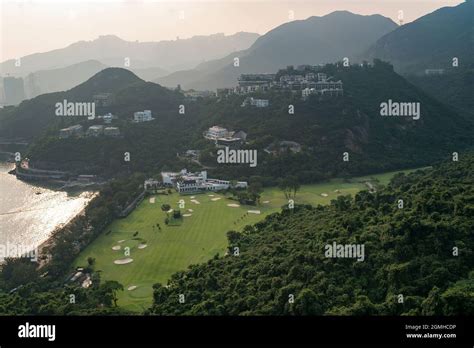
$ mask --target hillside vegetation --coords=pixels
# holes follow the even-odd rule
[[[34,163],[71,170],[103,174],[114,174],[138,171],[153,174],[164,168],[173,169],[189,168],[197,164],[181,163],[175,154],[192,148],[202,150],[201,162],[209,167],[210,175],[231,178],[248,178],[261,175],[265,184],[275,184],[276,178],[295,174],[302,184],[338,176],[353,176],[426,165],[472,146],[473,121],[428,96],[395,73],[390,65],[376,60],[374,67],[328,65],[322,70],[344,82],[344,97],[315,97],[303,102],[299,94],[270,92],[262,96],[271,100],[268,108],[240,108],[244,96],[233,96],[223,99],[201,99],[196,102],[187,102],[179,92],[168,90],[156,84],[139,81],[120,87],[114,83],[116,103],[108,109],[121,118],[116,125],[120,127],[123,138],[116,139],[104,137],[58,139],[58,127],[49,129],[49,133],[32,146],[28,155]],[[258,150],[258,165],[254,168],[244,165],[217,165],[214,145],[203,138],[202,132],[216,124],[235,130],[243,130],[248,133],[246,148]],[[418,121],[409,117],[380,117],[380,103],[390,99],[401,102],[420,102],[422,115]],[[295,141],[302,145],[302,152],[295,154],[289,153],[273,156],[262,151],[271,143],[284,140]],[[117,74],[116,69],[108,69],[73,90],[75,96],[86,96],[87,91],[105,81],[114,81],[108,76]],[[156,120],[142,124],[131,124],[129,120],[135,110],[151,109]],[[124,152],[131,152],[131,162],[123,162]],[[293,105],[296,113],[288,114],[288,105]],[[349,162],[343,161],[343,152],[349,153]],[[180,104],[185,106],[185,114],[179,114]],[[85,126],[95,123],[82,121]]]
[[[474,156],[470,155],[459,162],[447,162],[432,169],[394,177],[388,186],[374,194],[364,191],[354,197],[344,196],[332,201],[330,206],[298,206],[292,211],[288,209],[269,216],[264,221],[245,228],[243,232],[228,232],[230,256],[217,256],[205,264],[193,266],[187,271],[176,273],[168,284],[155,284],[154,305],[149,312],[161,315],[435,315],[474,314],[474,242],[472,217],[474,212]],[[325,246],[334,242],[341,244],[363,244],[365,248],[365,260],[325,257]],[[184,303],[178,303],[180,293],[186,297]],[[239,248],[239,256],[233,256],[234,246]],[[404,207],[399,209],[399,199],[403,199]],[[294,304],[288,300],[294,295]]]

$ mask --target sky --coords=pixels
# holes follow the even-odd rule
[[[95,39],[100,35],[112,34],[129,41],[154,41],[182,39],[198,35],[207,35],[218,33],[229,35],[242,31],[264,34],[279,25],[292,20],[305,19],[311,16],[322,16],[337,10],[346,10],[363,15],[378,14],[388,17],[398,23],[401,16],[405,24],[441,7],[458,5],[465,0],[276,0],[80,0],[0,0],[0,61],[64,47],[78,41]]]

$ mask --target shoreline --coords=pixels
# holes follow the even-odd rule
[[[50,260],[50,254],[45,251],[50,247],[54,246],[54,237],[64,229],[66,228],[79,217],[84,215],[86,209],[92,200],[99,196],[99,192],[91,192],[89,201],[82,208],[79,212],[73,216],[69,218],[66,222],[58,226],[51,232],[46,240],[41,243],[36,247],[38,251],[38,269],[40,269],[48,264]]]
[[[85,215],[85,210],[94,199],[99,195],[99,191],[90,187],[72,187],[65,189],[60,185],[49,182],[29,181],[22,180],[15,175],[15,164],[7,161],[1,161],[0,164],[5,168],[4,175],[13,175],[15,180],[20,182],[24,185],[30,186],[35,189],[46,190],[53,192],[64,192],[67,196],[66,200],[75,199],[80,199],[85,200],[79,210],[75,213],[71,209],[71,216],[68,216],[64,222],[59,222],[50,230],[45,225],[43,231],[47,232],[44,240],[38,243],[32,243],[29,250],[36,253],[38,268],[42,267],[48,263],[50,257],[45,248],[51,247],[54,243],[54,237],[79,217]],[[34,202],[30,201],[26,204],[29,205],[34,204]]]

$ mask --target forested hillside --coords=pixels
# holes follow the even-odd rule
[[[447,68],[452,67],[453,58],[457,58],[460,66],[465,66],[472,61],[474,38],[473,18],[474,14],[474,1],[468,0],[456,6],[441,8],[410,23],[403,25],[379,39],[364,56],[368,59],[378,58],[389,62],[394,65],[398,72],[423,74],[426,69]]]
[[[176,153],[191,149],[202,150],[201,162],[209,167],[210,174],[236,179],[259,175],[269,184],[274,184],[276,178],[295,174],[301,183],[308,183],[331,177],[357,175],[426,165],[472,146],[473,120],[460,115],[450,108],[428,96],[395,73],[389,64],[377,61],[374,66],[353,66],[349,68],[329,64],[322,70],[344,82],[344,97],[316,97],[303,101],[300,94],[271,92],[261,96],[270,100],[269,108],[240,107],[245,96],[233,96],[222,99],[202,99],[195,102],[185,101],[181,94],[152,83],[140,81],[115,91],[116,103],[108,109],[120,117],[118,122],[123,138],[98,137],[58,139],[58,126],[50,129],[49,134],[32,146],[28,155],[33,162],[46,164],[53,167],[92,173],[111,174],[134,171],[154,173],[164,168],[181,169],[185,165],[177,160]],[[217,165],[214,144],[204,139],[201,132],[216,124],[234,130],[243,130],[248,134],[246,148],[258,150],[258,165],[254,168],[241,165]],[[390,99],[401,102],[420,102],[421,118],[414,121],[412,117],[395,117],[385,118],[380,116],[380,104]],[[288,153],[275,156],[265,153],[264,149],[272,143],[285,140],[299,142],[303,150],[296,154]],[[156,120],[145,124],[132,124],[129,119],[135,110],[151,109]],[[86,96],[86,92],[115,71],[109,69],[74,90],[74,94]],[[123,162],[124,152],[131,153],[131,162]],[[350,161],[342,161],[344,151],[350,155]],[[179,105],[185,105],[185,114],[179,114]],[[290,104],[294,107],[294,115],[288,112]],[[85,127],[97,121],[83,121]]]
[[[474,156],[461,155],[460,162],[448,161],[429,170],[396,176],[389,185],[374,194],[364,191],[353,197],[340,197],[328,206],[297,206],[292,210],[287,209],[267,217],[263,222],[245,228],[243,233],[228,232],[230,253],[226,256],[217,256],[206,264],[193,266],[187,271],[176,274],[167,284],[155,284],[154,303],[150,313],[162,315],[436,315],[474,314],[474,220]],[[365,246],[365,260],[325,257],[325,246],[334,242],[341,244],[360,244]],[[185,299],[183,304],[178,302],[181,293]],[[239,256],[234,255],[235,247],[239,247]],[[291,295],[295,296],[294,303],[290,303]],[[404,201],[401,209],[399,199]]]
[[[438,100],[458,110],[462,113],[469,113],[474,116],[474,100],[473,96],[474,86],[474,61],[469,66],[456,69],[449,69],[447,74],[439,75],[413,75],[407,76],[407,79],[421,89]]]

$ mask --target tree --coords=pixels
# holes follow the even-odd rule
[[[289,199],[291,194],[291,189],[289,185],[288,180],[285,178],[280,178],[278,181],[278,185],[279,189],[283,192],[286,199]]]
[[[442,294],[442,298],[446,304],[445,309],[443,315],[474,315],[474,278],[459,281],[449,288]]]
[[[289,186],[291,189],[293,193],[293,198],[296,198],[296,194],[300,187],[300,185],[296,176],[290,176],[288,179]]]
[[[295,198],[296,194],[300,187],[298,180],[295,176],[288,176],[282,179],[279,179],[278,183],[278,187],[282,190],[284,194],[286,199]]]
[[[316,294],[310,289],[304,288],[298,295],[295,300],[295,313],[299,315],[323,315],[322,308],[319,302]]]
[[[428,297],[423,301],[421,305],[422,309],[422,315],[426,315],[430,316],[437,315],[443,315],[444,300],[441,296],[441,292],[438,287],[434,286],[428,295]]]
[[[168,211],[172,208],[171,207],[169,204],[162,204],[161,208],[163,212],[164,211],[166,212]]]
[[[124,289],[123,285],[116,281],[106,281],[102,286],[102,287],[104,291],[104,298],[106,299],[106,303],[109,298],[113,301],[115,307],[117,307],[117,303],[118,299],[117,294],[118,291],[123,291]]]
[[[38,274],[36,270],[37,264],[30,259],[25,257],[20,258],[5,258],[5,263],[3,264],[2,271],[0,274],[7,287],[11,289],[24,284],[34,281],[38,278]]]
[[[88,266],[91,267],[95,264],[96,259],[92,257],[88,257],[87,260]]]

